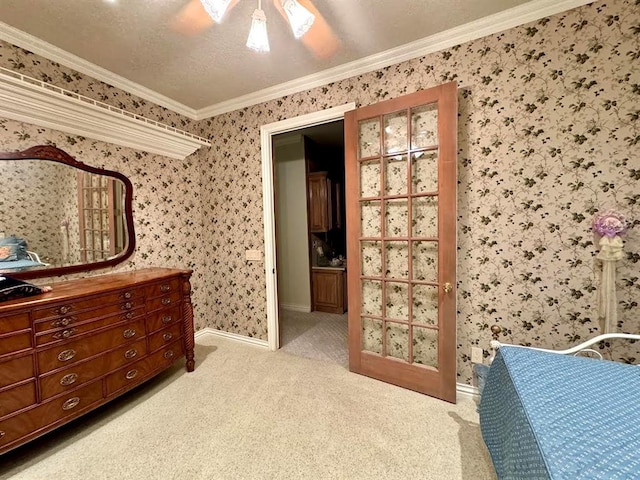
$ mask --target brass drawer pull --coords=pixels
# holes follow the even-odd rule
[[[134,329],[128,329],[123,332],[123,337],[126,338],[131,338],[136,335],[136,330]]]
[[[174,354],[172,350],[169,350],[165,352],[163,356],[164,356],[165,359],[169,359],[173,357],[174,355]]]
[[[166,315],[162,317],[162,322],[166,324],[171,322],[172,320],[172,316],[168,315]]]
[[[164,341],[168,341],[173,338],[173,334],[169,332],[163,334],[163,339]]]
[[[126,359],[130,359],[134,358],[137,354],[137,350],[135,349],[130,349],[125,352],[124,356]]]
[[[164,305],[169,305],[171,303],[171,299],[167,297],[166,297],[162,299],[161,302]]]
[[[123,304],[121,308],[125,310],[129,310],[133,307],[133,303],[131,302],[127,302]]]
[[[162,286],[161,284],[160,291],[164,293],[165,293],[171,290],[171,286],[168,284],[163,284]]]
[[[62,409],[66,411],[75,408],[80,402],[80,398],[78,397],[74,397],[65,401],[62,406]]]
[[[124,299],[131,299],[132,297],[132,293],[130,292],[126,292],[122,295]]]
[[[65,339],[71,337],[76,331],[76,329],[72,328],[70,329],[64,330],[60,332],[58,332],[52,335],[53,339],[60,339],[64,338]]]
[[[59,353],[57,357],[59,361],[68,361],[74,358],[76,354],[76,351],[72,349],[68,349],[63,351]]]
[[[123,317],[128,320],[132,319],[135,315],[135,312],[131,311],[129,312],[127,312]]]
[[[130,380],[136,377],[138,373],[139,372],[135,369],[132,369],[126,373],[125,378],[128,380]]]
[[[5,432],[4,431],[0,431],[0,439],[1,439],[5,436]]]
[[[55,311],[60,314],[64,315],[71,311],[72,310],[72,306],[66,305],[60,307],[56,310]]]
[[[51,323],[51,326],[56,327],[65,327],[72,323],[75,319],[74,317],[66,317],[55,321]]]
[[[63,376],[60,381],[60,385],[65,386],[71,385],[71,384],[75,383],[78,377],[78,374],[74,373],[70,373]]]

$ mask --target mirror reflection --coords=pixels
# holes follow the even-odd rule
[[[0,272],[9,273],[87,264],[115,259],[126,250],[129,242],[124,207],[126,187],[120,179],[108,175],[82,170],[68,164],[39,159],[0,160],[0,173],[2,180],[2,192],[0,196]]]

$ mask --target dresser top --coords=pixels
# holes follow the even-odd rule
[[[62,301],[94,295],[129,287],[132,288],[167,278],[176,277],[185,277],[187,280],[193,271],[186,269],[177,269],[152,267],[143,269],[124,272],[92,276],[80,279],[57,282],[49,285],[53,288],[50,292],[8,301],[0,302],[0,315],[6,311],[11,310],[17,307],[36,307],[41,304],[58,301]]]

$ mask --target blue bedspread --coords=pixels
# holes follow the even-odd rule
[[[490,369],[480,404],[480,422],[483,437],[491,455],[499,479],[596,479],[619,480],[640,479],[640,366],[562,355],[515,347],[503,346],[499,351]]]

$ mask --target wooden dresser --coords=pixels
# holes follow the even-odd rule
[[[0,303],[0,454],[12,449],[90,411],[149,379],[170,366],[179,358],[186,357],[187,372],[194,370],[194,331],[189,279],[192,271],[154,268],[131,272],[106,275],[53,284],[51,292],[18,300]]]

